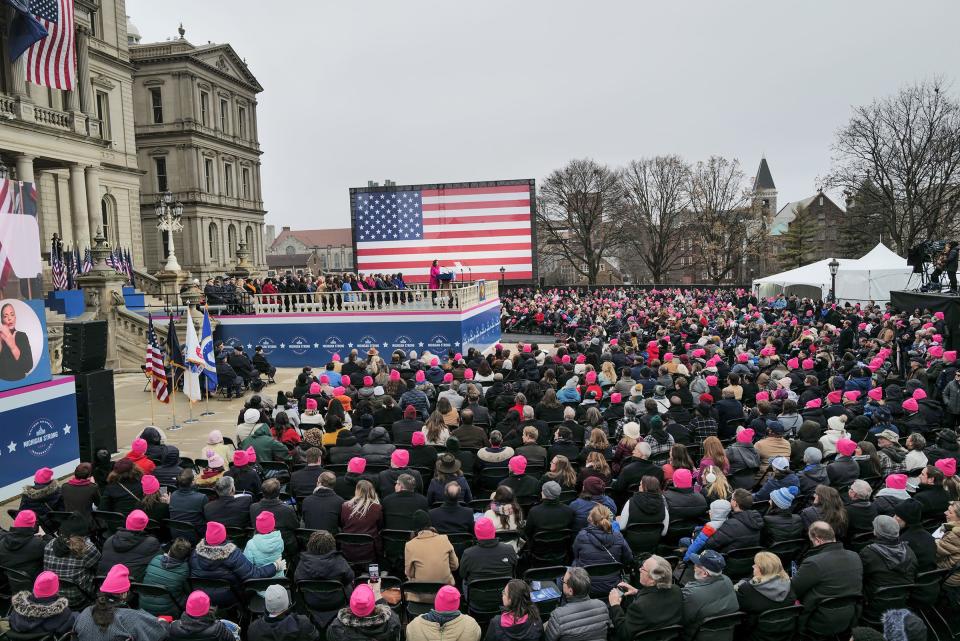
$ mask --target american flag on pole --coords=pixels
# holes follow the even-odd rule
[[[169,400],[166,372],[164,367],[163,356],[160,349],[152,318],[152,316],[148,316],[147,346],[146,353],[146,372],[151,378],[153,391],[156,397],[160,402],[167,403]],[[171,320],[171,331],[173,331],[173,324]]]
[[[41,25],[48,31],[48,35],[30,46],[25,53],[27,80],[38,85],[64,90],[74,90],[76,75],[76,61],[74,11],[74,0],[30,0],[30,11],[38,18]]]
[[[353,231],[356,248],[357,271],[365,273],[403,273],[406,282],[428,282],[432,260],[436,259],[445,270],[460,272],[453,263],[463,264],[462,278],[485,279],[501,279],[500,266],[505,268],[504,279],[529,280],[533,279],[532,181],[516,181],[516,184],[495,184],[474,187],[470,184],[391,188],[391,191],[355,190],[353,205]]]
[[[68,289],[68,280],[67,271],[62,246],[62,242],[57,238],[52,241],[51,256],[51,266],[53,285],[55,290],[60,291]]]

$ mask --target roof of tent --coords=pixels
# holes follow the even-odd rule
[[[829,266],[830,259],[822,259],[822,260],[787,271],[754,280],[754,284],[776,284],[784,286],[793,285],[826,285],[830,283],[831,277]],[[858,261],[854,259],[837,259],[840,264],[838,272],[852,268]]]

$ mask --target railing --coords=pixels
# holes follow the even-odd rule
[[[0,113],[4,114],[8,114],[12,115],[16,113],[16,100],[10,96],[0,95]]]
[[[66,130],[72,130],[72,116],[68,113],[54,110],[38,106],[34,106],[34,117],[36,122],[48,125],[54,127]]]
[[[419,286],[403,290],[351,291],[323,292],[288,294],[259,294],[253,296],[253,312],[257,314],[314,313],[339,313],[348,314],[360,311],[405,311],[466,310],[487,300],[494,300],[498,296],[497,283],[487,282],[482,285],[478,284],[459,285],[439,290],[429,290]]]
[[[134,268],[134,286],[141,291],[152,296],[157,296],[161,294],[161,285],[158,279],[152,275],[140,269]]]

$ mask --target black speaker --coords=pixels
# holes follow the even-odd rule
[[[90,321],[69,321],[64,323],[63,355],[62,364],[63,369],[75,373],[104,369],[106,360],[107,342],[107,320],[92,320]]]
[[[78,432],[80,444],[80,457],[82,461],[92,462],[94,453],[100,449],[105,449],[111,453],[117,452],[116,412],[113,379],[113,370],[99,369],[75,374],[78,423]]]

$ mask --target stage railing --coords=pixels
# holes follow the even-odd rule
[[[421,285],[402,290],[350,291],[274,294],[253,294],[253,314],[318,313],[339,313],[348,314],[360,311],[401,311],[466,310],[498,296],[497,282],[458,284],[438,290],[429,290]]]

